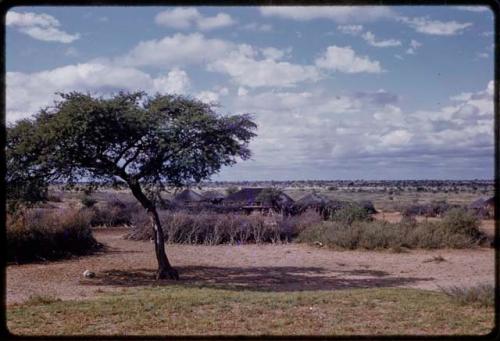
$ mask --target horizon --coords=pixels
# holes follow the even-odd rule
[[[252,113],[258,126],[257,137],[249,144],[254,156],[212,176],[211,181],[306,181],[316,179],[391,181],[398,179],[453,181],[494,178],[494,119],[493,114],[494,72],[494,31],[492,10],[485,6],[420,6],[312,6],[308,7],[238,6],[137,7],[83,6],[23,6],[10,9],[6,17],[6,121],[10,123],[31,116],[42,107],[52,103],[56,91],[81,91],[104,96],[123,90],[182,94],[207,102],[219,103],[218,113]]]

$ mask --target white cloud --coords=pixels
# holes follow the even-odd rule
[[[463,11],[476,12],[478,13],[483,12],[490,10],[490,8],[486,6],[456,6],[455,8]]]
[[[366,31],[362,36],[363,39],[370,45],[376,47],[389,47],[400,46],[401,44],[402,43],[398,40],[392,39],[385,40],[381,40],[377,41],[375,35],[369,31]]]
[[[10,10],[6,16],[6,26],[15,27],[21,32],[28,35],[33,38],[39,40],[44,41],[66,43],[70,43],[80,38],[80,34],[69,34],[59,29],[61,23],[54,17],[45,13],[39,14],[28,12],[22,13]]]
[[[240,45],[237,50],[230,52],[227,56],[217,59],[208,65],[208,70],[219,72],[229,75],[236,84],[253,88],[258,87],[270,87],[274,86],[281,87],[287,87],[294,86],[299,82],[319,80],[320,76],[317,70],[314,66],[294,64],[286,62],[273,60],[268,58],[264,59],[258,59],[259,52],[248,45]]]
[[[338,25],[337,28],[340,32],[345,33],[343,34],[357,35],[361,34],[363,31],[363,26],[361,25]]]
[[[219,94],[215,92],[211,91],[202,91],[198,95],[194,96],[201,101],[207,103],[211,104],[212,103],[217,103],[219,99]]]
[[[291,53],[291,48],[284,50],[272,47],[261,48],[262,55],[266,58],[274,60],[279,60],[287,56]]]
[[[468,27],[472,26],[472,23],[466,22],[462,23],[455,21],[450,21],[444,22],[436,20],[432,20],[427,17],[416,17],[412,18],[406,17],[399,17],[398,20],[408,25],[417,31],[417,32],[432,35],[439,35],[448,36],[460,34]]]
[[[489,54],[485,52],[477,52],[476,55],[479,58],[489,58]]]
[[[56,97],[54,92],[84,91],[99,95],[105,95],[123,90],[135,91],[140,90],[151,92],[184,92],[189,85],[189,79],[184,71],[177,69],[172,70],[164,77],[155,78],[144,72],[130,67],[93,63],[85,63],[81,64],[69,65],[49,70],[31,73],[13,72],[6,72],[6,95],[7,121],[13,121],[30,116],[41,108],[50,104]]]
[[[243,97],[241,96],[246,96],[248,94],[248,90],[246,88],[242,87],[238,87],[238,96]]]
[[[155,23],[162,26],[171,27],[177,29],[188,29],[194,26],[203,31],[206,31],[224,27],[230,26],[236,23],[231,17],[231,16],[225,13],[219,13],[212,17],[203,16],[196,8],[186,8],[180,7],[170,10],[166,10],[157,14],[155,18]]]
[[[137,66],[145,65],[156,66],[186,65],[192,63],[199,64],[209,62],[228,54],[230,50],[235,48],[234,44],[220,39],[207,39],[201,33],[183,34],[178,33],[172,36],[167,36],[161,39],[145,41],[139,43],[129,52],[125,55],[116,59],[115,62],[121,64]]]
[[[363,72],[372,73],[379,73],[383,71],[378,61],[372,61],[366,56],[358,56],[350,46],[342,47],[333,45],[328,47],[326,51],[318,58],[316,60],[316,65],[321,68],[347,73],[359,73]]]
[[[401,45],[401,41],[394,39],[381,40],[377,41],[375,36],[372,32],[368,31],[363,33],[364,29],[362,25],[340,25],[336,27],[342,33],[351,35],[356,36],[360,36],[370,45],[376,47],[393,47]]]
[[[261,32],[268,32],[272,31],[272,25],[268,24],[261,24],[256,22],[252,22],[242,26],[242,29],[250,31]]]
[[[201,101],[210,104],[218,104],[219,102],[220,97],[228,95],[229,91],[227,87],[217,87],[213,90],[215,91],[205,90],[200,92],[194,97]]]
[[[212,17],[203,17],[198,20],[198,26],[200,30],[205,31],[212,30],[218,28],[230,26],[236,23],[231,17],[231,16],[225,13],[218,13],[216,16]]]
[[[328,19],[339,23],[368,22],[378,20],[384,18],[389,18],[395,14],[389,7],[381,6],[265,6],[260,8],[260,11],[263,16],[271,16],[278,17],[300,21],[307,21],[317,19]]]
[[[413,135],[409,132],[406,130],[402,129],[398,129],[384,135],[380,137],[380,141],[382,146],[387,147],[398,147],[403,146],[408,144]]]
[[[406,54],[415,54],[415,53],[418,48],[422,46],[423,45],[419,42],[413,39],[410,42],[409,47],[406,51]]]
[[[177,68],[173,68],[165,77],[160,77],[153,80],[153,86],[155,90],[161,93],[186,94],[191,86],[189,77],[185,71]]]

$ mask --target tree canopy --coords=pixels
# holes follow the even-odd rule
[[[216,112],[213,106],[188,97],[176,95],[148,95],[143,92],[121,92],[109,98],[98,97],[78,92],[60,93],[60,99],[52,106],[41,110],[32,118],[19,121],[7,128],[6,158],[7,162],[7,184],[13,196],[18,195],[16,188],[27,187],[40,181],[44,183],[57,180],[72,183],[84,179],[98,181],[118,181],[127,184],[141,204],[151,213],[155,230],[160,227],[153,201],[145,195],[144,188],[172,186],[177,187],[199,182],[218,172],[222,167],[232,165],[240,159],[248,159],[251,155],[248,144],[255,135],[256,125],[248,114],[224,116]],[[156,240],[163,245],[163,234]]]

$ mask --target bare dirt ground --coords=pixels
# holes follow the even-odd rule
[[[433,290],[452,285],[469,286],[484,283],[494,283],[494,249],[482,248],[462,250],[438,250],[434,251],[414,250],[402,253],[363,251],[335,251],[301,244],[267,245],[228,245],[213,246],[167,245],[167,252],[171,261],[179,270],[182,279],[177,284],[192,284],[219,287],[240,287],[250,290],[267,291],[331,290],[379,287],[409,287]],[[96,239],[107,246],[107,251],[95,255],[54,262],[7,266],[7,304],[21,302],[33,295],[54,296],[61,299],[87,299],[104,292],[116,292],[128,287],[142,287],[158,285],[170,285],[171,281],[154,281],[154,272],[156,265],[154,254],[154,245],[150,242],[129,241],[122,238],[127,229],[94,230]],[[87,268],[98,275],[92,279],[83,279],[82,274]]]

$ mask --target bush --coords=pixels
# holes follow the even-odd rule
[[[385,221],[350,219],[353,215],[341,215],[347,219],[337,219],[312,226],[305,229],[299,234],[298,241],[311,243],[320,242],[328,246],[350,249],[362,248],[367,249],[390,249],[399,250],[403,247],[408,248],[418,248],[431,249],[448,247],[453,248],[466,248],[475,246],[486,240],[486,235],[479,230],[477,220],[464,210],[456,209],[448,212],[442,221],[436,222],[424,222],[418,223],[414,220],[406,219],[398,223],[390,223]]]
[[[343,224],[350,225],[356,221],[367,221],[371,220],[371,216],[368,210],[362,207],[361,205],[353,203],[340,208],[334,212],[331,216],[331,220],[343,223]]]
[[[312,209],[308,209],[303,213],[299,215],[287,217],[279,221],[279,225],[280,229],[285,236],[288,241],[295,238],[303,231],[307,228],[311,226],[319,224],[323,220],[321,215],[316,210]]]
[[[91,223],[92,226],[109,226],[132,225],[132,218],[136,215],[140,215],[144,209],[136,202],[124,202],[117,200],[112,200],[101,205],[97,205],[91,208],[90,210],[92,214]]]
[[[38,260],[56,259],[74,255],[82,255],[90,253],[100,248],[100,244],[93,238],[90,228],[90,221],[91,217],[89,213],[84,211],[78,211],[67,209],[30,209],[16,213],[15,215],[7,215],[7,261],[12,262],[23,263]]]
[[[81,200],[80,200],[84,207],[85,207],[89,208],[94,206],[97,202],[97,201],[90,196],[85,194],[81,198]]]
[[[495,286],[487,284],[483,284],[472,287],[462,287],[454,286],[446,288],[440,288],[442,292],[446,294],[459,304],[466,305],[470,304],[475,305],[486,307],[493,307],[495,300]]]
[[[160,211],[159,214],[165,236],[166,242],[171,243],[216,245],[227,243],[231,244],[240,243],[248,243],[285,242],[290,240],[309,224],[318,223],[321,219],[318,214],[310,212],[300,216],[283,219],[279,216],[266,216],[259,214],[248,215],[236,213],[218,213],[203,211],[195,214],[188,211]],[[134,216],[132,231],[127,235],[127,239],[140,240],[146,240],[153,239],[153,232],[148,216],[144,213]]]

